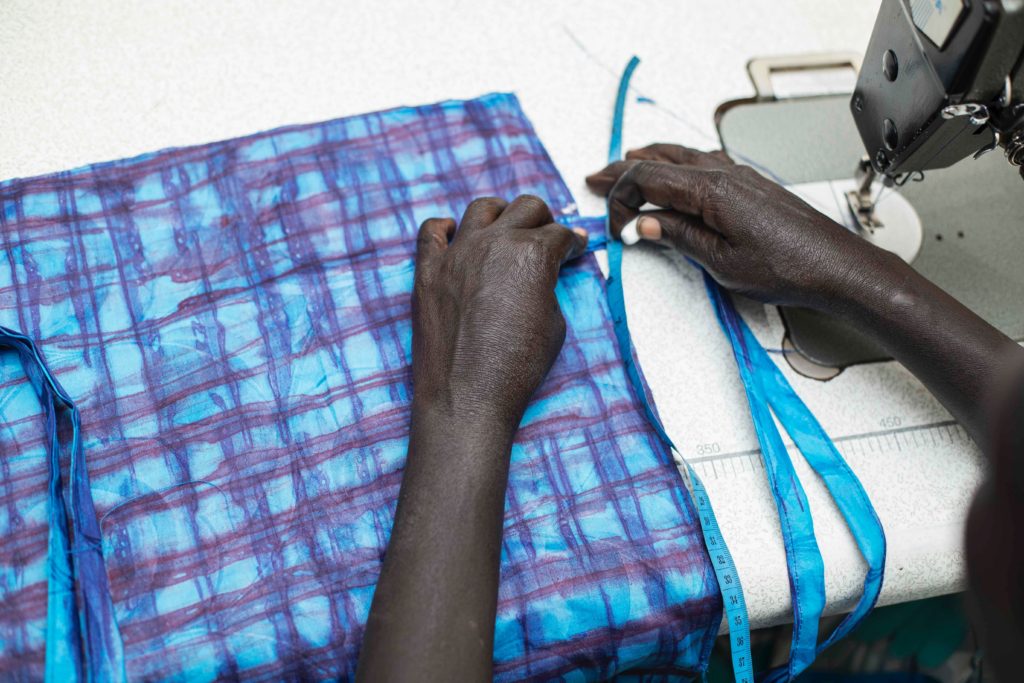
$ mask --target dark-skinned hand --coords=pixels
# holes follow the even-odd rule
[[[702,152],[676,145],[656,144],[627,153],[625,161],[617,162],[586,178],[590,189],[607,196],[611,229],[616,238],[624,225],[638,215],[645,202],[665,209],[644,212],[637,225],[640,237],[673,246],[702,265],[720,283],[729,289],[770,303],[822,308],[844,287],[858,285],[864,271],[858,259],[890,261],[896,257],[874,248],[776,183],[747,166],[734,164],[724,152]]]
[[[523,195],[510,204],[498,198],[479,198],[468,206],[457,233],[451,219],[430,219],[420,228],[414,295],[413,370],[416,399],[447,410],[453,415],[493,418],[517,425],[529,399],[551,367],[564,341],[565,324],[554,290],[561,264],[584,253],[587,242],[585,231],[572,231],[555,223],[547,205],[537,197]]]
[[[538,197],[522,196],[509,203],[492,197],[470,203],[456,232],[454,220],[430,219],[420,227],[413,299],[413,397],[409,447],[392,531],[368,620],[357,673],[357,681],[488,681],[492,678],[493,646],[504,504],[512,441],[526,405],[552,365],[564,341],[565,323],[554,292],[561,264],[583,253],[587,243],[585,232],[574,232],[554,223],[548,207]]]

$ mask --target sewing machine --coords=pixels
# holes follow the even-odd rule
[[[910,0],[884,0],[865,55],[837,54],[753,60],[747,67],[758,95],[752,99],[726,102],[715,115],[723,146],[741,159],[770,172],[811,203],[879,246],[893,251],[1014,339],[1024,338],[1024,319],[1019,308],[1024,286],[1016,260],[1024,253],[1024,232],[1018,228],[1024,209],[1024,188],[1013,169],[1024,161],[1024,6],[1019,3]],[[849,365],[886,359],[886,355],[856,329],[810,310],[782,309],[787,334],[782,343],[795,370],[817,379],[829,379]],[[809,91],[806,78],[843,68],[859,73],[852,95]],[[774,77],[803,71],[805,91],[781,97],[771,82]]]
[[[1020,166],[1024,159],[1024,4],[1007,0],[968,3],[964,0],[915,0],[910,4],[901,0],[886,0],[880,11],[851,103],[851,111],[868,154],[857,169],[863,184],[849,202],[860,224],[868,230],[882,227],[873,223],[870,179],[877,173],[883,174],[888,185],[914,174],[947,167],[970,155],[979,156],[1000,146],[1011,164]]]

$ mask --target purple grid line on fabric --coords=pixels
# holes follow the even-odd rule
[[[410,391],[410,300],[416,227],[428,216],[458,216],[475,196],[538,194],[569,224],[587,224],[513,95],[495,94],[473,100],[397,109],[95,165],[44,177],[0,183],[0,322],[32,336],[81,411],[85,453],[102,530],[106,563],[130,679],[259,680],[351,678],[391,522],[407,443]],[[702,670],[701,654],[718,629],[720,602],[688,495],[667,451],[651,431],[630,392],[614,341],[598,266],[590,254],[564,269],[557,290],[569,326],[564,350],[525,416],[514,446],[507,502],[495,656],[497,679],[605,678],[630,669],[684,676]],[[46,610],[46,459],[38,405],[12,360],[0,357],[0,678],[29,681],[42,675]]]

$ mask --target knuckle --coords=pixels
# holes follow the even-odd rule
[[[631,167],[627,173],[632,175],[635,177],[654,177],[659,171],[661,167],[655,162],[646,159],[639,161]]]
[[[569,251],[572,247],[575,239],[572,233],[567,229],[560,226],[555,226],[550,229],[551,236],[546,240],[546,248],[549,258],[556,260],[560,260],[561,255]]]
[[[623,187],[635,182],[638,177],[644,172],[643,167],[647,162],[642,160],[630,161],[628,166],[624,167],[616,185]]]
[[[718,225],[722,224],[728,213],[734,187],[733,178],[727,169],[714,169],[707,172],[702,190],[705,194],[704,209],[704,218],[711,223]]]
[[[716,245],[714,245],[708,249],[706,255],[707,266],[712,269],[719,272],[730,270],[725,266],[729,265],[725,261],[725,253]]]
[[[538,212],[547,210],[547,205],[545,201],[536,195],[528,194],[523,194],[518,197],[517,200],[523,207],[531,211]]]
[[[443,219],[436,217],[428,218],[421,223],[419,230],[420,234],[435,228],[439,224],[443,223],[445,221]]]
[[[619,184],[622,190],[632,193],[632,189],[639,185],[658,179],[661,170],[659,166],[653,162],[648,160],[642,160],[635,163],[625,171],[621,177]]]
[[[737,165],[733,167],[735,175],[743,180],[750,181],[762,178],[761,174],[751,166],[743,164],[745,165]]]
[[[530,279],[546,279],[547,275],[557,272],[557,266],[560,262],[559,253],[554,246],[554,239],[541,236],[536,236],[526,239],[515,251],[515,258],[517,270],[524,273],[530,273]]]
[[[520,254],[522,259],[529,262],[534,262],[545,259],[551,250],[549,238],[542,234],[535,234],[526,239],[520,248]],[[542,231],[535,231],[539,233]]]
[[[636,160],[636,161],[648,159],[659,154],[658,149],[660,144],[656,143],[653,143],[642,147],[630,150],[624,155],[624,160]]]
[[[713,198],[724,195],[727,191],[730,180],[729,172],[717,168],[708,170],[705,175],[705,187],[709,196]]]
[[[613,204],[617,203],[623,206],[638,206],[642,203],[640,186],[658,181],[659,167],[649,161],[639,161],[630,166],[619,178],[609,194],[609,198]]]
[[[713,208],[720,208],[723,202],[727,200],[731,194],[734,186],[733,179],[728,169],[714,168],[706,171],[704,175],[704,181],[700,189],[704,195],[707,206]]]
[[[486,196],[475,199],[470,203],[469,208],[477,209],[502,206],[504,202],[501,198],[494,196]]]

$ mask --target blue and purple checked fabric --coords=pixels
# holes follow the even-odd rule
[[[127,675],[134,680],[266,680],[352,678],[370,602],[389,534],[406,451],[410,401],[410,301],[416,228],[428,216],[458,216],[476,196],[539,194],[566,223],[586,224],[514,96],[497,93],[474,100],[391,110],[0,183],[0,322],[36,340],[51,369],[80,408],[86,457]],[[497,679],[599,680],[626,671],[652,678],[697,673],[704,665],[720,620],[721,602],[688,495],[670,456],[647,424],[623,372],[594,255],[589,254],[564,269],[556,291],[568,323],[566,346],[523,420],[513,451],[506,510],[495,654]],[[47,603],[47,447],[38,400],[12,352],[0,356],[0,679],[35,680],[43,676]]]

